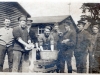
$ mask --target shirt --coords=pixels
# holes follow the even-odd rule
[[[13,37],[12,30],[14,29],[10,28],[8,28],[2,27],[4,28],[0,28],[0,44],[3,45],[10,45],[8,46],[12,45]]]
[[[57,47],[59,38],[58,33],[57,31],[52,31],[51,34],[53,35],[54,39],[54,49],[57,50],[59,49]]]
[[[50,49],[50,45],[54,45],[54,39],[52,35],[50,33],[49,37],[47,37],[43,34],[42,34],[38,36],[40,37],[38,39],[39,43],[39,46],[43,46],[43,49],[45,50],[48,49],[46,50]]]
[[[14,42],[14,50],[18,50],[23,51],[24,50],[24,46],[19,42],[18,42],[17,38],[18,39],[20,36],[24,42],[28,43],[28,41],[30,38],[28,33],[27,28],[24,28],[24,29],[20,26],[16,27],[13,29]]]

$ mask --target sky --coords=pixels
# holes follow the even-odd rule
[[[82,4],[81,2],[73,2],[59,1],[37,1],[25,2],[21,1],[19,2],[18,2],[31,16],[32,17],[48,16],[52,16],[67,15],[71,15],[76,24],[77,24],[77,21],[80,20],[80,16],[82,15],[82,10],[79,8],[83,5]],[[69,10],[69,5],[68,5],[70,2],[70,8]]]
[[[100,0],[0,0],[1,1],[11,1],[9,2],[14,1],[15,1],[19,3],[31,16],[31,17],[35,17],[48,16],[52,16],[67,15],[71,15],[76,24],[77,24],[77,21],[80,20],[80,16],[83,15],[82,10],[79,8],[81,7],[83,3],[90,3],[88,2],[93,3],[95,3],[93,2],[98,3],[99,2],[100,4]],[[69,11],[69,5],[68,5],[70,2],[70,14]]]

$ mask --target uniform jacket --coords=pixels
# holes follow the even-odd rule
[[[88,31],[84,30],[82,31],[78,31],[76,34],[76,43],[75,52],[86,52],[88,47],[90,44],[90,35]]]
[[[72,56],[73,50],[75,49],[76,39],[76,33],[71,30],[67,32],[62,33],[64,34],[63,35],[60,40],[61,41],[68,39],[70,39],[70,41],[66,43],[61,43],[61,47],[60,52],[63,52],[61,53],[69,56]]]
[[[96,46],[93,51],[94,51],[95,55],[98,57],[100,57],[100,33],[98,33],[96,42]]]

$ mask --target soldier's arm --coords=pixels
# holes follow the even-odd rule
[[[42,36],[40,35],[38,39],[39,42],[40,50],[43,51],[43,45],[42,47],[43,43]]]
[[[54,49],[54,37],[52,35],[51,38],[50,42],[51,46],[50,45],[52,52]]]

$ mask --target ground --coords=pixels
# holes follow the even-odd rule
[[[5,58],[4,67],[4,72],[8,72],[8,61],[7,57],[8,59],[7,55]],[[73,55],[72,62],[73,73],[76,73],[76,68],[75,57]],[[67,65],[65,63],[66,68],[65,66],[65,71],[67,74]],[[88,61],[87,62],[87,69],[88,67],[89,63]],[[87,74],[88,73],[88,69],[87,70]],[[88,60],[88,58],[88,57],[87,55],[87,59]]]

